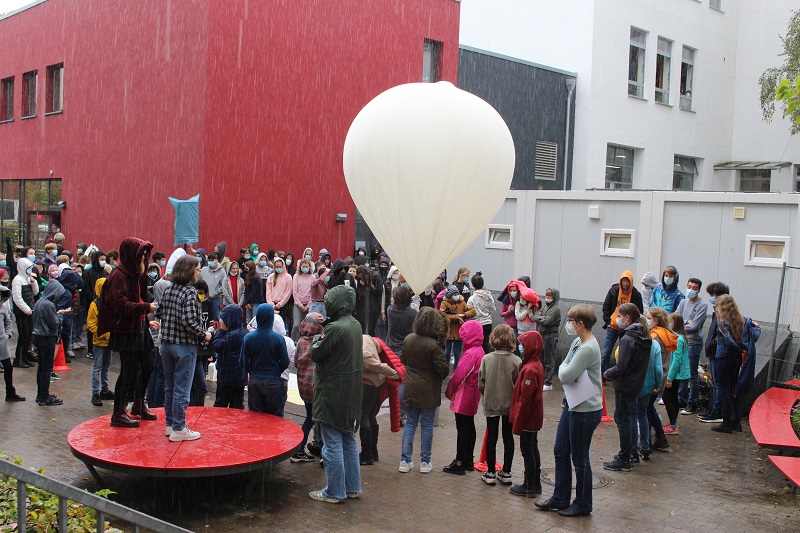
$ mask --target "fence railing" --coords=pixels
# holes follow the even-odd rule
[[[82,490],[16,464],[7,460],[0,458],[0,473],[13,479],[17,480],[17,510],[18,514],[17,533],[27,533],[27,485],[35,486],[58,496],[58,531],[66,533],[68,529],[67,502],[72,501],[96,510],[97,533],[105,532],[105,521],[107,516],[114,517],[133,526],[133,531],[138,533],[141,528],[159,533],[191,533],[190,531],[150,516],[97,495]]]
[[[781,324],[785,325],[788,330],[790,337],[795,336],[800,330],[800,282],[800,267],[789,265],[784,262],[782,267],[774,327],[774,331],[767,370],[767,388],[780,383],[775,368],[776,364],[794,363],[795,358],[789,354],[783,354],[782,358],[777,357],[776,350]]]

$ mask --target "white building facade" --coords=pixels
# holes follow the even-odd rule
[[[800,140],[790,136],[788,120],[782,118],[780,107],[770,125],[761,120],[758,78],[765,69],[783,64],[781,38],[793,11],[800,8],[800,0],[558,0],[463,0],[461,14],[461,44],[577,73],[572,189],[628,189],[769,192],[800,191],[797,179],[800,157]]]

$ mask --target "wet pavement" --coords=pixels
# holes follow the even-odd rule
[[[505,485],[486,486],[477,472],[457,477],[440,471],[454,457],[456,432],[453,417],[444,398],[439,425],[435,430],[431,474],[420,474],[416,468],[405,475],[397,471],[402,433],[390,433],[388,417],[380,417],[379,463],[361,468],[364,497],[335,505],[310,500],[307,492],[325,486],[324,472],[318,463],[281,463],[256,474],[201,479],[157,480],[99,470],[107,485],[117,493],[112,499],[194,531],[235,532],[278,530],[383,532],[396,531],[633,531],[800,531],[800,496],[787,493],[785,479],[757,447],[745,422],[743,434],[718,435],[694,416],[679,417],[680,436],[670,436],[671,452],[654,454],[651,461],[637,464],[631,473],[606,472],[601,463],[612,456],[619,446],[615,424],[603,422],[595,433],[591,450],[592,464],[598,488],[594,489],[594,512],[587,518],[565,518],[536,510],[532,500],[511,495]],[[14,369],[17,391],[29,399],[23,403],[0,403],[0,449],[10,456],[19,457],[30,467],[43,468],[55,478],[92,491],[99,488],[82,463],[71,455],[67,442],[68,431],[84,421],[111,412],[111,401],[100,407],[90,405],[90,360],[79,350],[70,370],[50,390],[65,400],[63,406],[41,407],[35,404],[35,369]],[[545,393],[545,423],[538,439],[545,477],[554,467],[552,448],[560,407],[560,387],[556,382],[554,391]],[[301,425],[305,408],[287,402],[286,418]],[[515,483],[521,482],[523,467],[518,447],[512,471]],[[480,442],[485,426],[485,418],[475,417]],[[552,492],[551,479],[544,477],[544,498]],[[119,360],[115,354],[110,378],[115,381]],[[418,466],[419,439],[417,435],[414,463]],[[206,405],[213,404],[213,392],[206,398]],[[613,394],[609,394],[609,409],[613,409]]]

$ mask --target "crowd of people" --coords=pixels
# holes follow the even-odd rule
[[[638,462],[669,448],[668,436],[679,435],[679,416],[697,414],[701,404],[700,356],[705,351],[713,386],[700,421],[717,424],[711,429],[724,434],[742,430],[737,401],[753,384],[755,349],[761,326],[741,315],[727,285],[717,281],[706,286],[707,301],[701,297],[702,280],[691,277],[682,293],[677,268],[668,265],[659,276],[647,271],[637,289],[632,272],[626,270],[610,288],[602,305],[603,347],[591,333],[599,319],[590,305],[573,305],[562,320],[559,289],[548,286],[540,297],[527,276],[508,282],[496,299],[485,287],[482,274],[462,267],[450,281],[446,271],[416,295],[396,265],[378,248],[341,259],[307,247],[300,256],[272,249],[264,254],[257,243],[241,248],[239,259],[228,259],[226,242],[217,243],[212,251],[180,247],[167,256],[142,239],[128,238],[108,252],[80,243],[74,253],[63,248],[64,235],[57,232],[40,257],[34,248],[8,245],[0,258],[0,358],[6,386],[6,401],[25,401],[13,384],[13,369],[37,365],[37,405],[54,407],[63,401],[49,393],[57,344],[62,344],[68,361],[83,348],[92,360],[91,403],[115,402],[110,425],[134,428],[158,418],[149,407],[165,407],[165,435],[172,441],[192,441],[202,436],[186,424],[186,406],[205,404],[207,368],[214,361],[218,378],[214,406],[244,409],[246,389],[248,410],[284,417],[291,363],[296,370],[299,393],[305,407],[303,441],[290,460],[294,463],[322,461],[328,484],[309,497],[332,504],[361,496],[360,468],[378,462],[379,408],[389,399],[391,430],[403,432],[398,472],[414,470],[413,451],[416,432],[420,432],[419,473],[431,473],[434,424],[444,391],[456,425],[455,459],[441,470],[458,476],[474,470],[475,418],[481,405],[487,431],[485,484],[508,484],[513,495],[538,498],[542,492],[538,433],[544,421],[543,394],[552,390],[556,374],[565,392],[554,444],[555,490],[549,498],[535,502],[538,509],[579,517],[592,512],[590,448],[593,433],[600,421],[604,381],[614,390],[614,417],[619,433],[619,452],[602,466],[608,470],[628,472]],[[513,485],[514,434],[518,436],[524,468],[523,482]],[[108,374],[113,351],[120,355],[120,373],[112,391]],[[574,338],[562,360],[556,356],[561,328]],[[7,348],[14,316],[18,335],[14,354]],[[496,470],[496,445],[503,438],[503,467]],[[656,403],[663,403],[669,420],[663,425]],[[702,337],[710,305],[712,309],[708,333]],[[571,499],[573,465],[576,479],[575,498]]]

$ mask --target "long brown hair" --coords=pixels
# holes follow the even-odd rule
[[[684,320],[681,314],[677,312],[672,313],[668,316],[671,320],[672,326],[672,331],[686,340],[686,334],[684,326]]]
[[[456,282],[460,282],[462,276],[470,273],[470,270],[466,267],[462,267],[458,269],[456,276],[451,283],[451,284],[455,284]]]
[[[256,269],[255,262],[251,259],[244,263],[243,267],[246,271],[244,278],[245,285],[248,287],[251,285],[253,277],[256,275]]]
[[[725,320],[728,324],[731,334],[735,341],[741,343],[742,333],[744,326],[744,319],[740,312],[734,299],[729,295],[723,295],[718,297],[716,304],[716,312],[719,320]]]
[[[672,323],[670,317],[664,309],[656,307],[652,307],[649,309],[649,313],[652,317],[654,319],[655,325],[660,326],[666,329],[671,329]]]

